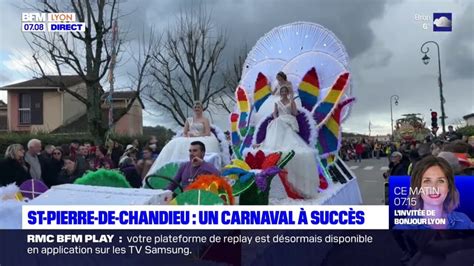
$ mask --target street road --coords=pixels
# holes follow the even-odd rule
[[[356,176],[358,181],[363,200],[363,205],[383,205],[384,195],[384,185],[385,181],[382,174],[388,170],[388,159],[385,157],[378,159],[362,159],[362,163],[351,161],[346,163]]]

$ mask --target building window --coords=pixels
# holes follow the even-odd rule
[[[20,94],[19,113],[19,123],[22,124],[31,124],[31,95],[29,94]]]

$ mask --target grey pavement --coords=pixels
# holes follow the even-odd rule
[[[384,205],[384,185],[385,181],[382,175],[388,168],[388,160],[386,157],[382,157],[379,159],[362,159],[362,163],[351,161],[346,163],[349,167],[354,173],[357,177],[358,182],[360,189],[364,205]]]

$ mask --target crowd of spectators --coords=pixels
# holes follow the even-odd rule
[[[364,159],[387,157],[389,170],[382,175],[386,178],[392,175],[410,175],[413,168],[416,163],[427,155],[432,155],[441,157],[450,163],[456,175],[473,175],[473,166],[469,158],[474,158],[474,146],[468,143],[468,138],[454,131],[452,126],[449,126],[446,134],[436,137],[432,135],[427,136],[423,141],[407,141],[403,140],[399,142],[393,141],[379,141],[375,139],[364,138],[358,139],[343,139],[339,155],[345,161],[353,160],[356,162],[360,162]]]
[[[56,185],[68,183],[73,183],[76,179],[81,177],[88,171],[95,171],[102,168],[107,169],[115,169],[121,172],[126,178],[132,187],[141,187],[142,180],[146,175],[159,153],[157,145],[157,137],[151,136],[146,144],[141,146],[137,139],[125,146],[114,140],[108,141],[106,145],[95,145],[91,142],[82,142],[74,140],[70,143],[61,145],[57,147],[49,144],[43,146],[41,140],[35,139],[31,139],[25,148],[20,144],[12,144],[8,146],[5,152],[5,158],[0,161],[0,187],[13,183],[20,185],[25,181],[29,179],[34,179],[42,181],[49,187]]]

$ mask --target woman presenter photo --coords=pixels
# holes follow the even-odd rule
[[[454,182],[454,172],[448,163],[442,158],[432,156],[428,156],[418,162],[412,173],[410,185],[410,197],[413,204],[412,209],[425,211],[432,214],[426,217],[415,217],[418,218],[425,218],[435,220],[444,220],[444,223],[422,224],[402,225],[396,226],[396,229],[474,229],[474,224],[466,214],[455,211],[460,202],[460,196]]]

